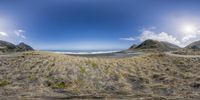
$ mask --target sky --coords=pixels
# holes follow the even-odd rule
[[[147,39],[154,39],[160,41],[166,41],[183,47],[195,41],[200,40],[200,0],[0,0],[0,40],[5,40],[17,44],[21,42],[24,42],[39,50],[91,50],[126,49],[134,44],[138,44]]]

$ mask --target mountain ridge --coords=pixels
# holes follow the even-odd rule
[[[3,53],[16,52],[30,51],[34,51],[34,49],[30,46],[22,42],[17,45],[14,44],[6,41],[0,40],[0,53]]]
[[[185,49],[189,49],[200,50],[200,40],[193,42],[186,46]]]
[[[129,48],[129,50],[135,50],[150,51],[167,51],[176,50],[180,49],[180,47],[174,44],[167,42],[163,41],[151,40],[153,39],[148,39],[144,41],[137,46],[134,45]]]

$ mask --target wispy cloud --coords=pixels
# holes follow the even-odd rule
[[[129,38],[120,38],[120,40],[133,41],[138,39],[131,37],[127,37]]]
[[[8,37],[8,34],[4,32],[0,32],[0,36],[3,36]]]
[[[23,30],[15,30],[14,32],[16,36],[21,38],[26,39],[26,36],[24,35],[25,31]]]

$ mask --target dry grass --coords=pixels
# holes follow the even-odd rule
[[[183,49],[173,52],[175,54],[188,55],[200,55],[200,51],[199,50],[191,49]]]
[[[149,53],[141,56],[124,58],[96,58],[76,57],[56,54],[45,52],[27,52],[18,56],[12,57],[1,57],[0,60],[0,97],[14,97],[31,98],[29,97],[52,98],[116,98],[120,97],[127,98],[159,99],[167,99],[190,98],[199,98],[200,88],[200,58],[179,58],[166,56],[165,54],[159,53]]]

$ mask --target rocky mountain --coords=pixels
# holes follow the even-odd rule
[[[180,47],[173,44],[167,42],[159,41],[149,39],[147,40],[146,40],[139,45],[135,47],[134,46],[129,49],[132,50],[136,50],[151,51],[168,51],[180,49]]]
[[[187,49],[200,50],[200,41],[195,41],[197,42],[194,42],[185,47]]]
[[[14,52],[23,51],[30,51],[34,50],[32,47],[24,43],[21,43],[17,45],[11,43],[6,41],[0,40],[0,53]]]

